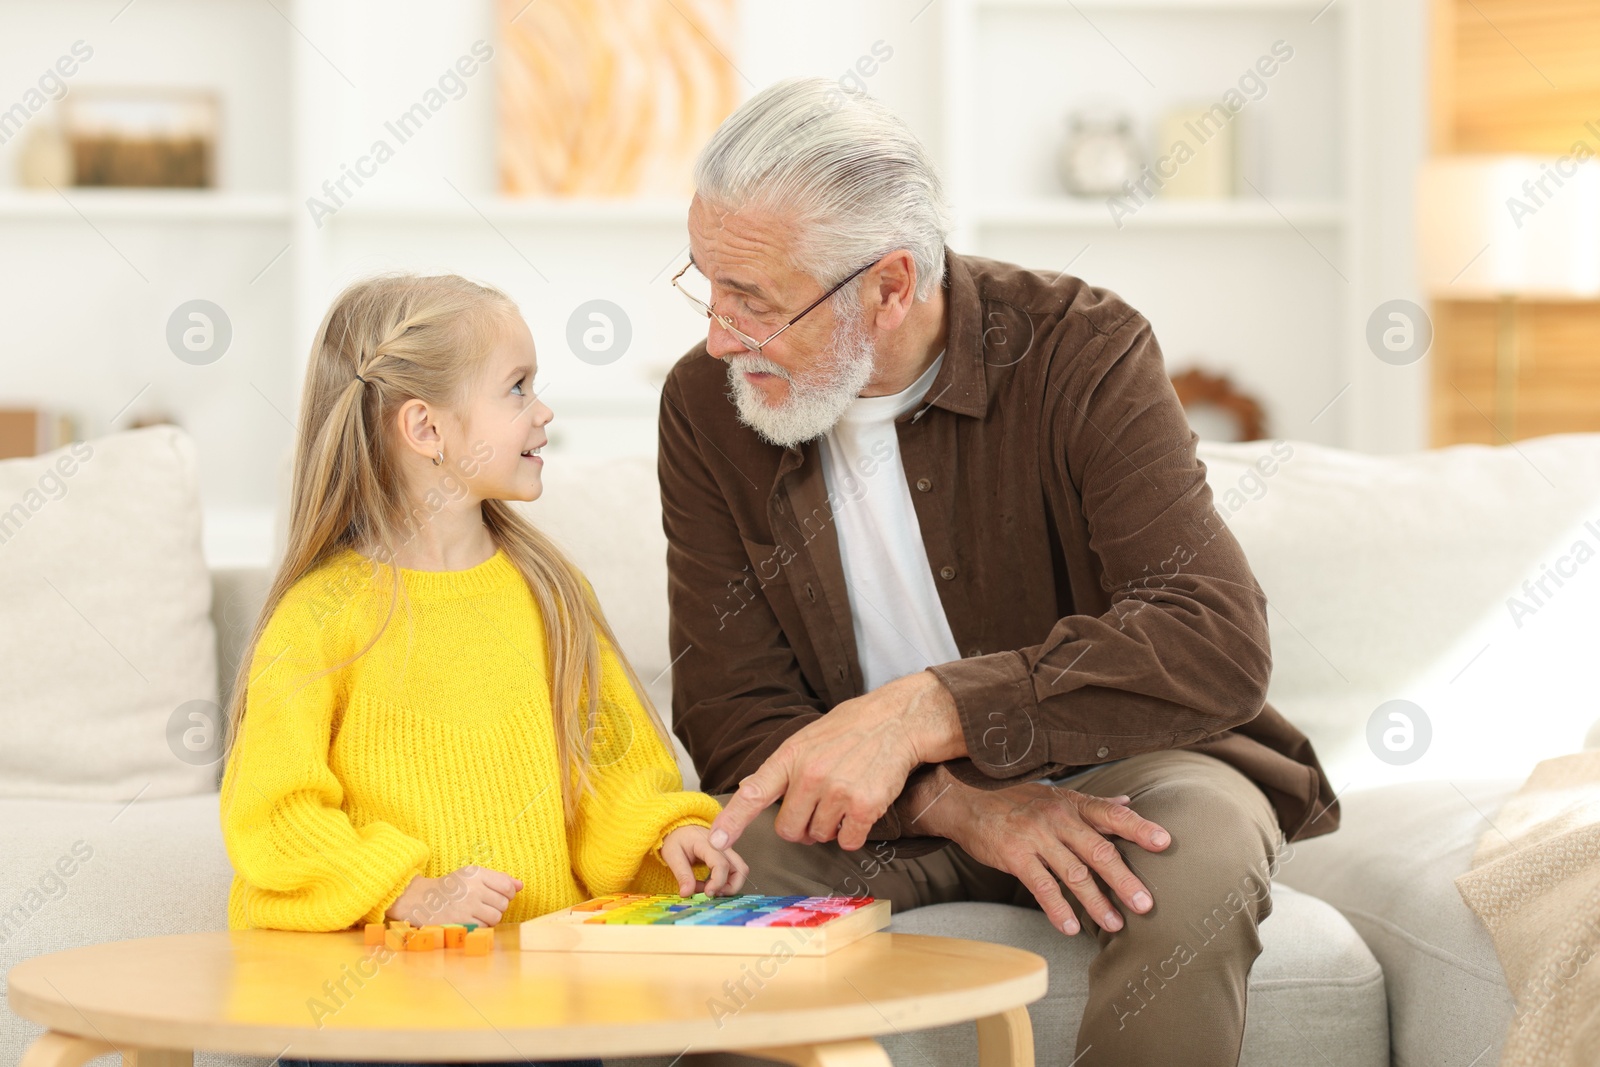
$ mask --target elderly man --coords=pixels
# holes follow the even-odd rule
[[[942,186],[922,147],[894,115],[866,96],[841,98],[828,80],[782,82],[751,99],[724,123],[700,155],[689,221],[691,261],[672,281],[709,320],[708,338],[676,363],[662,392],[659,465],[668,546],[674,725],[710,792],[724,794],[713,843],[739,843],[755,892],[868,892],[904,909],[961,899],[1039,906],[1064,937],[1092,929],[1099,943],[1074,1062],[1088,1064],[1236,1064],[1245,1021],[1247,983],[1280,843],[1336,827],[1335,799],[1308,741],[1264,700],[1271,666],[1264,597],[1212,498],[1149,323],[1115,295],[1074,278],[951,253]]]

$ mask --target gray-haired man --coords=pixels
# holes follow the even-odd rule
[[[689,221],[691,261],[674,281],[709,319],[708,339],[677,362],[662,393],[659,463],[668,551],[675,724],[709,791],[726,795],[714,842],[738,841],[756,892],[868,892],[904,909],[958,899],[1037,905],[1066,936],[1090,925],[1101,945],[1078,1038],[1080,1064],[1236,1064],[1259,922],[1270,912],[1270,876],[1281,841],[1331,831],[1338,823],[1332,791],[1307,740],[1264,700],[1271,667],[1264,599],[1237,543],[1213,508],[1203,469],[1147,321],[1113,294],[1078,280],[949,252],[943,189],[921,146],[894,115],[866,96],[838,100],[831,81],[782,82],[751,99],[724,123],[701,154]]]

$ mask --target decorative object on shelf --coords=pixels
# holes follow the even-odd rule
[[[73,184],[80,186],[207,188],[215,187],[215,152],[219,112],[216,94],[202,90],[142,88],[122,89],[77,89],[61,102],[63,128],[73,157]]]
[[[1263,406],[1253,397],[1238,390],[1228,375],[1211,374],[1196,367],[1171,376],[1172,384],[1195,432],[1203,439],[1218,441],[1248,441],[1261,439],[1267,435]]]
[[[1168,111],[1159,123],[1158,168],[1163,168],[1160,195],[1169,198],[1210,199],[1234,197],[1239,191],[1239,124],[1242,119],[1218,103],[1203,103]]]
[[[5,459],[38,455],[57,449],[77,439],[76,428],[71,417],[59,412],[34,408],[0,408],[0,459]]]
[[[30,128],[19,155],[17,174],[19,184],[27,188],[46,189],[53,185],[59,188],[73,183],[73,158],[70,144],[60,126],[55,123],[41,121]]]
[[[1558,158],[1489,155],[1434,158],[1423,167],[1417,193],[1420,266],[1424,286],[1436,300],[1497,301],[1499,309],[1494,365],[1493,425],[1506,442],[1517,439],[1516,414],[1520,357],[1517,342],[1517,300],[1591,301],[1600,296],[1600,161],[1569,155]]]
[[[1145,164],[1145,154],[1134,132],[1131,118],[1125,114],[1097,108],[1076,110],[1066,118],[1067,132],[1057,156],[1058,175],[1063,186],[1071,195],[1088,197],[1125,193],[1125,183],[1137,180]]]
[[[682,0],[664,5],[653,0],[544,0],[530,6],[523,0],[499,0],[506,56],[498,63],[500,190],[510,196],[591,196],[674,195],[688,192],[693,157],[737,103],[736,72],[727,57],[736,51],[736,3],[732,0]]]
[[[158,411],[147,411],[134,416],[130,419],[126,428],[130,430],[160,425],[179,425],[178,420],[171,415]]]

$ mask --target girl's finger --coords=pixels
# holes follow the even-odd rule
[[[711,871],[706,883],[706,894],[711,895],[717,895],[722,892],[727,882],[730,871],[730,865],[725,855],[718,850],[709,850],[709,855],[704,857],[705,862]]]
[[[665,847],[660,850],[662,858],[677,880],[681,896],[692,896],[695,877],[691,863],[681,850],[676,848]]]
[[[730,895],[739,893],[743,887],[749,872],[748,864],[732,850],[727,850],[726,854],[732,863],[734,870],[728,889]]]

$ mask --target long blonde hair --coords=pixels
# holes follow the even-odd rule
[[[370,549],[375,569],[384,567],[415,533],[416,523],[389,432],[400,407],[413,398],[459,412],[506,325],[521,313],[505,293],[455,275],[422,276],[402,273],[373,276],[350,284],[333,303],[315,334],[305,380],[294,461],[286,551],[240,662],[228,704],[228,751],[230,755],[246,716],[251,663],[265,627],[286,593],[304,576],[347,549]],[[600,724],[601,640],[613,650],[668,754],[674,751],[660,717],[580,571],[551,539],[501,499],[481,502],[483,525],[526,579],[542,616],[564,808],[570,826],[581,791],[592,789],[591,758],[596,729],[626,727],[626,722]],[[386,566],[392,576],[388,614],[356,655],[311,677],[342,669],[373,647],[393,617],[405,591],[398,567]],[[635,739],[606,737],[607,756],[616,759],[615,746]]]

